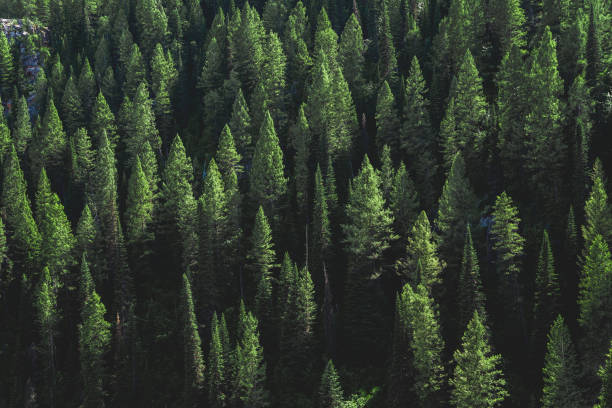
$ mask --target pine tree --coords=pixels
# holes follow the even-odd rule
[[[601,235],[609,246],[612,241],[612,209],[608,202],[608,198],[605,183],[603,170],[601,162],[597,159],[593,166],[593,170],[591,174],[592,186],[591,191],[584,205],[585,222],[582,228],[582,235],[585,245],[584,244],[585,251],[589,250],[596,235]]]
[[[6,222],[7,236],[10,250],[10,257],[15,263],[16,270],[31,271],[37,265],[41,244],[41,236],[33,217],[29,199],[26,191],[27,187],[15,148],[11,148],[4,163],[1,202]]]
[[[439,393],[444,380],[444,371],[442,363],[442,353],[444,345],[440,332],[435,303],[428,290],[424,285],[418,284],[414,291],[410,284],[406,284],[400,296],[400,301],[405,303],[405,316],[403,316],[405,328],[409,340],[411,367],[409,376],[413,395],[418,401],[417,405],[422,407],[435,406],[441,403]]]
[[[312,252],[315,258],[314,263],[316,272],[323,268],[331,246],[331,233],[329,215],[329,210],[326,191],[320,167],[317,163],[314,182],[314,195],[311,238],[312,240]]]
[[[518,219],[518,210],[514,205],[510,196],[503,192],[496,199],[492,215],[494,221],[490,232],[493,243],[493,250],[496,258],[497,268],[497,278],[501,280],[500,293],[504,299],[507,315],[516,313],[519,306],[518,279],[524,248],[524,238],[520,235],[519,230],[520,217]]]
[[[187,406],[195,406],[199,400],[199,395],[204,385],[205,380],[204,375],[205,368],[201,345],[201,340],[198,331],[198,326],[194,308],[194,303],[192,297],[191,284],[186,274],[182,274],[182,312],[184,360],[184,401]]]
[[[379,56],[378,65],[378,78],[380,81],[387,80],[391,83],[392,88],[397,89],[398,79],[396,53],[390,23],[388,4],[389,0],[384,0],[379,3],[376,28],[377,28],[378,52]]]
[[[404,280],[416,284],[421,284],[430,290],[436,285],[441,283],[441,275],[446,263],[438,257],[438,246],[434,236],[427,216],[425,211],[421,211],[412,228],[411,233],[407,240],[406,253],[406,257],[401,259],[397,263],[397,267],[400,274]]]
[[[314,39],[314,49],[313,54],[315,58],[315,65],[319,65],[323,59],[326,59],[330,69],[332,72],[337,67],[338,61],[338,36],[332,27],[325,7],[322,7],[317,17],[316,28]]]
[[[144,172],[139,158],[137,157],[128,182],[126,207],[125,212],[125,226],[127,242],[131,244],[138,244],[153,239],[151,225],[153,214],[153,196],[148,181]]]
[[[522,48],[526,45],[525,36],[525,31],[524,26],[526,21],[524,12],[519,1],[515,0],[495,0],[489,6],[492,19],[492,29],[495,40],[495,44],[499,46],[498,55],[501,57],[514,46]]]
[[[50,99],[49,104],[42,123],[42,127],[33,142],[31,148],[31,161],[36,170],[40,170],[41,167],[48,167],[55,170],[63,167],[67,151],[67,138],[57,111],[52,99]]]
[[[249,162],[252,156],[252,148],[251,146],[252,140],[251,119],[247,105],[241,88],[239,88],[236,95],[229,124],[230,129],[235,141],[236,148],[245,162]]]
[[[225,293],[223,285],[231,282],[223,265],[224,246],[228,239],[228,232],[227,221],[228,211],[223,182],[215,160],[211,159],[208,166],[201,196],[199,200],[200,216],[200,266],[202,274],[198,279],[198,299],[203,303],[213,305],[219,305],[222,297]]]
[[[89,130],[95,145],[99,145],[104,130],[108,139],[114,149],[118,142],[117,129],[115,121],[115,117],[112,112],[103,93],[100,91],[97,96],[95,103],[92,109],[92,116],[89,128]]]
[[[57,194],[51,191],[51,186],[44,167],[40,173],[35,200],[36,216],[37,223],[41,238],[40,263],[47,266],[55,283],[58,287],[63,283],[59,280],[67,274],[75,261],[72,256],[74,247],[76,243],[75,238],[72,233],[72,228]]]
[[[457,151],[462,151],[467,163],[474,163],[479,161],[479,155],[483,149],[488,129],[488,107],[484,95],[482,83],[472,55],[468,49],[463,58],[450,91],[450,97],[454,102],[447,107],[445,119],[451,114],[454,119],[454,127],[450,129],[450,134],[447,129],[439,135],[443,141],[444,160],[447,168],[449,168]]]
[[[303,381],[307,379],[312,379],[313,360],[316,342],[315,331],[317,305],[314,299],[315,293],[310,273],[306,267],[300,269],[296,266],[293,270],[293,279],[289,279],[287,291],[287,303],[282,318],[279,347],[280,355],[277,370],[278,383],[282,390],[281,399],[287,401],[293,400],[309,396],[311,389]]]
[[[215,155],[218,166],[226,185],[227,185],[229,181],[228,179],[231,168],[237,174],[241,174],[243,169],[240,163],[242,158],[236,150],[232,134],[228,125],[225,125],[220,135],[216,154]]]
[[[154,0],[138,0],[135,5],[135,9],[134,13],[136,18],[136,23],[138,30],[138,37],[145,53],[150,54],[153,50],[155,44],[162,42],[167,34],[167,27],[168,21],[162,4]]]
[[[49,272],[48,268],[45,267],[42,272],[41,279],[35,294],[36,322],[40,341],[39,345],[43,369],[44,387],[45,400],[48,402],[49,406],[55,406],[56,380],[56,347],[55,342],[58,330],[59,314],[57,307],[56,283],[54,283]]]
[[[209,352],[207,361],[208,361],[206,376],[207,382],[209,405],[214,408],[224,407],[226,405],[225,382],[225,363],[221,339],[221,334],[216,312],[214,312],[211,322],[211,332]]]
[[[239,330],[239,336],[234,354],[235,356],[235,374],[232,385],[232,394],[231,399],[236,406],[240,406],[258,408],[267,406],[269,397],[268,392],[265,387],[266,381],[266,364],[263,358],[263,350],[259,343],[258,322],[257,318],[250,312],[240,313]]]
[[[23,155],[32,137],[32,129],[30,116],[26,99],[22,94],[21,96],[17,98],[15,112],[13,128],[13,138],[16,150],[19,155]]]
[[[260,74],[268,103],[267,107],[278,129],[284,130],[286,126],[286,84],[285,80],[286,72],[286,57],[284,53],[280,39],[275,32],[268,33],[266,41],[263,48],[264,56]]]
[[[187,157],[184,146],[178,134],[172,143],[162,175],[162,183],[160,191],[160,211],[158,223],[162,241],[171,246],[168,250],[174,265],[182,265],[185,269],[194,262],[197,251],[196,221],[197,217],[197,204],[192,192],[193,171],[191,160]]]
[[[175,92],[175,88],[178,78],[178,73],[170,53],[165,54],[162,46],[158,43],[155,47],[151,61],[151,88],[154,95],[154,109],[157,120],[157,126],[160,131],[161,136],[166,145],[168,144],[172,135],[173,121],[172,103]]]
[[[380,152],[385,144],[393,151],[397,152],[400,144],[399,137],[400,122],[399,117],[395,109],[395,101],[389,85],[385,79],[379,90],[376,107],[376,146]]]
[[[319,387],[318,402],[317,407],[324,408],[340,408],[344,406],[344,402],[343,391],[339,379],[339,377],[331,359],[327,363],[321,378],[321,382]]]
[[[364,69],[365,65],[365,59],[364,55],[367,48],[364,42],[363,34],[361,26],[355,14],[351,13],[345,25],[340,38],[338,56],[339,63],[341,64],[344,76],[350,88],[359,111],[363,110],[367,91]]]
[[[454,157],[438,203],[438,212],[435,222],[440,238],[440,254],[446,261],[450,277],[456,276],[460,265],[462,256],[461,249],[467,224],[475,224],[478,220],[478,210],[477,205],[478,201],[471,187],[466,172],[462,153],[457,153]]]
[[[477,254],[473,244],[470,226],[469,223],[466,227],[465,240],[461,269],[459,277],[458,299],[459,309],[459,327],[466,327],[473,314],[476,310],[480,316],[485,316],[485,297],[480,275],[480,269]]]
[[[75,247],[77,255],[77,259],[86,253],[93,255],[93,245],[97,232],[96,228],[89,204],[86,203],[82,211],[77,224],[75,233],[76,243]]]
[[[253,272],[253,276],[249,280],[253,285],[249,287],[256,287],[253,297],[257,313],[266,329],[272,317],[272,274],[271,270],[275,265],[276,254],[274,250],[274,245],[272,241],[272,233],[266,216],[262,207],[260,206],[255,217],[255,221],[251,238],[251,248],[247,256],[250,268]]]
[[[104,406],[104,399],[105,395],[104,384],[107,375],[104,359],[105,355],[109,350],[111,335],[111,324],[104,319],[106,309],[93,285],[86,262],[83,262],[81,281],[82,302],[81,309],[81,323],[78,327],[79,333],[79,353],[81,369],[81,375],[83,382],[83,406],[90,407],[99,407]]]
[[[253,157],[253,161],[252,168],[250,172],[250,193],[254,205],[261,205],[265,207],[266,211],[276,225],[279,214],[279,208],[282,203],[286,190],[287,180],[284,175],[283,154],[274,128],[274,124],[271,115],[267,111],[264,123],[262,125]]]
[[[579,369],[569,331],[563,319],[559,314],[550,327],[548,338],[547,349],[543,371],[543,377],[544,385],[541,400],[541,406],[546,408],[553,407],[559,407],[559,408],[580,406],[582,402],[581,399],[581,392],[577,381]]]
[[[80,98],[83,105],[82,107],[84,114],[84,118],[88,123],[91,117],[92,108],[96,99],[96,89],[97,87],[95,78],[90,65],[89,60],[85,58],[78,80],[78,87]]]
[[[506,181],[516,189],[523,184],[524,172],[524,125],[528,107],[526,103],[529,91],[527,84],[527,73],[523,57],[523,53],[519,46],[513,45],[509,51],[503,56],[499,71],[496,77],[498,92],[497,104],[498,114],[499,135],[498,148],[500,152],[501,163]]]
[[[598,371],[598,375],[602,383],[601,391],[598,397],[598,404],[594,406],[597,408],[604,408],[609,407],[612,401],[612,391],[610,388],[612,384],[612,346],[606,355],[604,364],[600,367]]]
[[[389,247],[389,243],[396,238],[391,228],[393,221],[391,211],[387,208],[382,194],[379,176],[372,166],[367,156],[365,156],[359,174],[352,180],[349,200],[345,208],[347,223],[342,225],[348,252],[361,260],[369,260],[374,262],[382,256],[383,251]]]
[[[500,368],[501,356],[497,354],[493,354],[489,342],[489,335],[481,317],[476,310],[462,338],[462,345],[460,350],[455,351],[454,360],[456,364],[453,376],[450,380],[451,390],[451,404],[458,408],[484,408],[498,406],[508,395],[506,388],[506,383]]]
[[[295,105],[304,100],[304,86],[309,71],[312,66],[313,62],[308,49],[307,40],[309,32],[308,19],[304,5],[302,1],[298,0],[290,13],[285,27],[283,43],[287,57],[287,79],[289,89],[295,89],[296,93],[293,99]]]
[[[404,163],[402,162],[393,177],[392,184],[389,194],[389,206],[393,212],[394,222],[394,229],[400,237],[407,237],[412,226],[418,215],[419,201],[417,192]]]
[[[393,181],[393,177],[395,172],[391,155],[391,150],[388,145],[383,145],[381,151],[379,159],[380,166],[379,170],[379,176],[381,183],[381,187],[386,204],[389,203],[390,193],[392,187]]]
[[[534,343],[535,350],[539,356],[541,349],[544,345],[544,336],[545,328],[550,327],[560,310],[560,289],[558,280],[558,276],[555,270],[554,260],[551,245],[546,229],[543,234],[537,266],[535,285],[534,304]]]
[[[84,187],[89,180],[91,174],[92,174],[94,162],[94,153],[92,149],[92,145],[90,136],[85,128],[79,128],[73,135],[70,140],[72,180],[77,186]]]
[[[589,340],[585,345],[588,351],[586,366],[593,366],[593,361],[597,361],[604,352],[609,338],[612,334],[612,327],[609,322],[612,313],[610,297],[612,293],[612,260],[608,246],[601,235],[595,235],[584,257],[579,288],[580,289],[578,302],[580,311],[579,316],[579,322]]]
[[[61,101],[61,106],[63,121],[65,124],[67,132],[71,135],[79,128],[83,126],[85,123],[84,107],[79,93],[72,75],[71,75],[66,83]]]
[[[208,140],[212,140],[219,134],[222,121],[218,119],[221,114],[223,106],[221,91],[224,76],[223,67],[224,62],[222,52],[216,38],[213,38],[207,46],[205,62],[198,82],[198,87],[202,89],[203,95],[202,104],[203,102],[204,135]]]
[[[304,104],[302,104],[299,109],[297,118],[295,123],[290,130],[291,143],[295,152],[293,174],[294,179],[295,201],[297,207],[298,223],[305,222],[308,218],[308,209],[310,185],[309,178],[309,174],[311,133],[307,119],[304,110]]]
[[[134,98],[127,107],[122,108],[128,117],[121,117],[122,126],[125,133],[124,140],[125,148],[125,152],[127,156],[126,164],[129,168],[133,167],[137,157],[142,154],[145,144],[148,142],[153,150],[159,152],[161,149],[161,139],[155,123],[155,118],[152,107],[152,102],[149,98],[149,94],[145,84],[141,83],[138,87]]]
[[[436,172],[437,166],[433,154],[435,148],[434,135],[430,122],[429,103],[425,96],[427,92],[425,80],[422,74],[418,59],[414,56],[411,63],[410,70],[405,85],[403,120],[400,133],[400,147],[411,166],[423,205],[427,208],[431,206],[434,198],[430,187],[433,181],[433,176]]]
[[[125,72],[124,95],[133,99],[138,87],[138,86],[146,80],[144,59],[138,46],[135,42],[131,47],[124,68]]]
[[[556,43],[552,37],[550,29],[546,28],[537,47],[534,51],[528,81],[530,93],[527,97],[530,109],[525,118],[524,158],[528,176],[531,182],[531,191],[535,192],[549,213],[554,214],[559,208],[558,202],[560,198],[559,193],[561,187],[566,148],[560,129],[563,120],[561,107],[559,98],[563,91],[563,84],[557,69]]]

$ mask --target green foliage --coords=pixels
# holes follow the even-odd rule
[[[612,267],[612,260],[607,244],[600,235],[595,235],[584,257],[580,283],[580,290],[578,302],[580,308],[579,323],[591,339],[589,343],[589,350],[590,358],[597,359],[603,354],[607,345],[607,340],[612,332],[612,328],[609,322],[612,311],[610,307],[611,303],[609,299],[612,293],[612,281],[611,277]]]
[[[272,233],[266,216],[262,207],[260,206],[255,217],[255,221],[251,238],[251,247],[247,257],[250,267],[254,274],[252,282],[256,286],[256,291],[254,297],[256,308],[261,319],[270,319],[272,311],[272,293],[271,270],[274,266],[276,256],[272,239]]]
[[[10,50],[10,46],[6,36],[3,34],[0,38],[0,91],[2,91],[2,95],[6,100],[7,93],[11,91],[14,85],[13,78],[12,74],[14,69],[13,66],[13,58],[12,54]]]
[[[184,351],[184,392],[183,397],[186,404],[191,406],[197,403],[199,394],[204,385],[204,374],[205,368],[197,322],[194,309],[194,303],[192,297],[191,284],[187,275],[182,274],[182,290],[181,294],[182,306],[183,347]]]
[[[128,183],[128,188],[125,214],[126,238],[128,243],[134,243],[146,241],[152,239],[151,223],[153,214],[153,195],[139,159],[137,158],[131,173]]]
[[[542,393],[541,402],[541,407],[573,407],[581,405],[581,393],[578,383],[578,376],[579,368],[569,331],[562,317],[559,315],[551,325],[548,337],[547,349],[543,371],[544,385]]]
[[[600,367],[598,371],[598,375],[602,383],[601,391],[598,397],[598,404],[595,405],[596,408],[602,408],[609,407],[612,400],[612,393],[610,388],[612,384],[612,353],[610,350],[606,355],[604,364]]]
[[[348,252],[360,259],[376,261],[389,246],[390,241],[397,239],[391,228],[393,221],[392,213],[386,206],[381,189],[381,183],[378,175],[372,166],[367,156],[365,156],[359,174],[352,180],[349,200],[345,209],[347,223],[342,225]]]
[[[468,324],[462,339],[461,349],[454,352],[454,360],[456,364],[450,383],[452,388],[451,395],[451,404],[458,408],[482,408],[498,406],[508,395],[506,388],[506,382],[503,378],[503,374],[500,368],[501,356],[497,354],[493,354],[489,342],[489,336],[482,317],[474,310],[474,315]]]
[[[26,193],[27,186],[19,162],[15,149],[12,147],[4,163],[3,173],[1,202],[5,220],[9,245],[12,249],[10,257],[16,263],[16,267],[25,268],[30,271],[37,264],[41,246],[41,236],[33,217],[29,199]]]
[[[259,343],[258,322],[257,318],[250,312],[241,312],[239,324],[239,335],[234,353],[235,359],[235,373],[232,384],[232,393],[231,400],[238,406],[258,408],[267,406],[269,397],[268,392],[265,387],[266,379],[266,364],[263,358],[263,350]]]
[[[461,151],[467,162],[472,163],[479,160],[479,155],[483,148],[488,129],[488,107],[483,93],[482,82],[470,50],[467,50],[452,85],[450,92],[450,101],[443,122],[453,123],[447,127],[441,125],[440,136],[443,141],[444,162],[447,168],[451,165],[456,152]],[[453,121],[449,122],[451,117]]]
[[[332,361],[333,360],[329,360],[322,375],[319,390],[317,407],[324,408],[343,408],[343,391],[339,381],[339,377]]]
[[[393,176],[392,184],[389,194],[389,206],[393,212],[394,222],[394,231],[398,232],[401,238],[408,235],[412,226],[418,215],[419,202],[417,193],[413,182],[409,175],[403,161]]]
[[[23,155],[32,137],[32,129],[27,102],[23,95],[17,98],[16,105],[15,117],[12,132],[13,130],[13,138],[16,150],[19,155]]]
[[[592,186],[591,191],[584,205],[585,223],[582,227],[582,236],[585,244],[583,248],[588,251],[597,235],[601,235],[608,244],[612,241],[612,210],[608,202],[608,197],[604,182],[604,176],[600,161],[596,160],[593,167],[592,176]]]
[[[208,360],[208,364],[206,368],[206,374],[209,402],[210,406],[215,408],[225,406],[226,402],[225,385],[225,363],[220,330],[216,312],[214,312],[211,322],[211,333]]]
[[[36,214],[36,218],[41,238],[40,258],[39,261],[42,265],[46,265],[54,279],[56,287],[61,285],[60,278],[68,273],[69,270],[75,262],[72,256],[73,250],[76,243],[75,238],[72,233],[71,225],[64,211],[64,208],[59,199],[58,195],[52,191],[46,172],[43,167],[40,173],[35,201]]]
[[[407,281],[415,285],[421,284],[430,290],[441,282],[441,275],[446,263],[438,257],[438,245],[431,229],[430,223],[425,212],[421,211],[414,224],[407,241],[406,252],[406,257],[399,260],[397,264],[397,268],[404,281]]]
[[[35,295],[36,320],[40,342],[39,344],[45,381],[44,382],[45,386],[44,390],[46,398],[52,405],[55,399],[56,385],[55,350],[55,339],[57,336],[59,316],[59,312],[57,309],[57,301],[56,288],[48,269],[44,267],[40,282]]]
[[[81,292],[83,296],[81,310],[81,323],[78,327],[79,331],[79,352],[81,371],[81,375],[83,382],[83,406],[90,407],[97,407],[104,406],[105,391],[104,386],[107,373],[105,365],[105,356],[109,349],[111,337],[111,324],[104,319],[106,309],[92,283],[88,268],[83,266],[81,280]]]
[[[448,268],[452,270],[458,269],[461,261],[461,248],[467,224],[475,224],[478,220],[477,198],[472,189],[466,174],[465,165],[462,154],[458,152],[454,157],[438,203],[438,213],[435,222],[440,238],[440,254],[446,260]]]
[[[480,269],[477,254],[473,244],[470,226],[469,223],[466,227],[464,250],[459,278],[458,298],[460,326],[466,326],[473,315],[474,311],[478,312],[480,316],[485,316],[485,295],[483,289],[480,273]]]
[[[250,174],[250,193],[254,206],[260,205],[264,206],[273,219],[278,216],[278,209],[286,191],[287,180],[284,175],[283,153],[280,147],[279,142],[271,115],[267,111],[265,120],[260,130],[260,135],[258,139],[253,157],[253,162]]]
[[[376,116],[375,114],[377,132],[376,133],[376,144],[379,150],[382,150],[382,146],[386,145],[394,151],[397,151],[400,143],[399,138],[399,132],[400,124],[398,115],[395,109],[395,101],[388,83],[384,81],[379,90],[376,107]]]

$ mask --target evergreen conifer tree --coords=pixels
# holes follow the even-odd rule
[[[577,382],[579,369],[578,364],[568,328],[565,324],[563,319],[559,314],[552,324],[549,331],[543,376],[544,385],[541,400],[542,407],[557,407],[561,408],[568,407],[573,407],[581,405],[581,393]]]
[[[450,383],[452,388],[451,395],[451,404],[458,408],[484,408],[498,406],[508,395],[503,374],[500,368],[501,356],[497,354],[493,354],[489,342],[489,335],[481,317],[475,310],[462,339],[462,345],[460,350],[455,351],[454,358],[456,365]]]

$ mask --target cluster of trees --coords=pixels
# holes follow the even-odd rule
[[[612,159],[612,3],[608,0],[333,0],[219,0],[5,0],[0,2],[2,17],[26,18],[49,28],[48,34],[0,35],[0,168],[0,406],[76,406],[345,407],[612,407],[612,209],[607,196]],[[26,75],[24,61],[35,55],[42,66],[34,77]]]

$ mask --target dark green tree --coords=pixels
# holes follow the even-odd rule
[[[218,408],[226,406],[226,392],[225,387],[226,383],[225,374],[226,371],[221,334],[216,312],[214,312],[211,322],[211,333],[207,367],[206,368],[206,376],[208,392],[209,407]]]
[[[109,349],[111,337],[111,324],[104,319],[106,309],[94,287],[86,262],[83,262],[81,281],[82,304],[81,309],[81,323],[78,327],[79,333],[79,352],[81,371],[81,375],[83,382],[83,407],[103,407],[105,396],[104,384],[107,378],[107,373],[105,365],[105,356]]]
[[[66,83],[61,102],[61,106],[63,121],[65,124],[67,132],[71,135],[79,128],[85,124],[85,116],[84,107],[78,90],[72,75],[71,75]]]
[[[45,399],[51,407],[55,406],[56,384],[57,373],[56,364],[56,339],[58,332],[58,324],[60,317],[57,305],[56,283],[52,279],[48,269],[45,267],[42,272],[40,282],[35,294],[36,321],[39,338],[39,350],[41,357],[43,375],[44,393]]]
[[[391,188],[389,194],[389,206],[393,212],[394,222],[394,229],[400,237],[407,237],[414,222],[418,215],[419,203],[418,194],[411,178],[407,171],[404,163],[402,162],[393,177]]]
[[[32,137],[32,129],[30,116],[26,99],[23,95],[17,98],[12,133],[16,151],[20,156],[23,155]]]
[[[464,250],[458,284],[459,325],[461,327],[466,327],[475,310],[481,316],[485,317],[485,296],[481,280],[479,263],[476,251],[473,244],[470,225],[468,224],[466,228]]]
[[[324,408],[340,408],[344,406],[344,401],[343,392],[337,372],[331,359],[329,360],[322,375],[320,386],[319,385],[318,402],[317,407]]]
[[[38,263],[38,257],[40,253],[41,241],[41,236],[32,214],[30,203],[26,190],[27,188],[23,173],[20,167],[16,150],[12,147],[4,161],[3,176],[3,187],[1,197],[1,202],[6,224],[7,238],[9,244],[10,256],[18,270],[31,271]]]
[[[182,274],[182,314],[183,336],[184,362],[184,388],[183,395],[185,406],[196,406],[200,398],[200,394],[204,386],[204,380],[205,367],[197,321],[195,313],[190,281],[186,274]]]
[[[400,126],[399,116],[396,111],[395,106],[396,106],[394,97],[390,87],[386,80],[382,84],[378,92],[375,117],[376,121],[376,146],[379,152],[386,144],[393,152],[397,152],[400,144],[399,138],[400,134],[399,130]]]
[[[592,186],[591,191],[584,205],[585,224],[581,227],[584,243],[585,253],[589,250],[596,235],[601,235],[609,246],[612,241],[612,209],[608,202],[608,197],[605,185],[605,177],[601,162],[597,159],[594,164],[591,176]]]
[[[400,148],[405,158],[407,158],[413,173],[423,205],[427,208],[433,204],[434,198],[430,187],[437,169],[434,158],[435,145],[434,134],[430,124],[429,102],[426,96],[427,91],[425,80],[422,74],[418,59],[415,55],[412,60],[409,73],[405,83],[405,89],[403,111],[403,119],[400,134]]]
[[[263,350],[259,343],[258,322],[257,318],[250,312],[240,312],[239,331],[239,335],[234,353],[235,359],[235,373],[232,384],[232,394],[231,399],[234,405],[240,407],[249,407],[258,408],[267,406],[269,398],[268,392],[265,387],[266,381],[266,364],[263,357]]]
[[[534,305],[534,309],[533,313],[534,319],[533,325],[534,343],[535,352],[540,356],[545,342],[545,332],[547,327],[550,327],[554,320],[556,315],[560,312],[560,290],[558,276],[555,270],[554,259],[548,232],[544,230],[537,265],[535,284]]]

